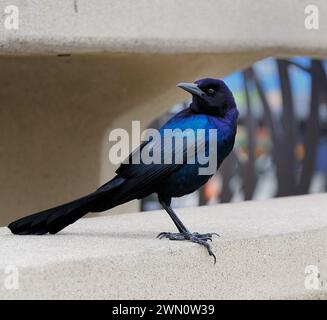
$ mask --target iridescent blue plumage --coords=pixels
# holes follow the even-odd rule
[[[198,114],[194,113],[190,108],[182,111],[165,124],[160,130],[161,135],[165,135],[165,130],[170,129],[172,130],[179,129],[183,131],[187,130],[191,130],[194,132],[195,142],[197,142],[196,137],[197,137],[196,132],[201,129],[205,130],[206,143],[205,148],[205,155],[215,159],[217,171],[224,158],[231,152],[233,147],[235,138],[236,128],[237,110],[233,109],[228,116],[230,118],[221,119],[212,115]],[[197,190],[201,186],[208,181],[212,174],[204,175],[199,175],[199,168],[208,166],[206,165],[202,165],[196,160],[194,165],[186,163],[171,174],[160,183],[160,195],[167,197],[179,197]],[[217,130],[217,152],[213,153],[209,153],[209,130]]]

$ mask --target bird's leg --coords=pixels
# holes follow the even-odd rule
[[[190,233],[188,229],[186,228],[182,222],[175,213],[172,209],[169,204],[166,204],[166,202],[162,200],[159,200],[160,203],[165,210],[169,215],[175,224],[180,233]]]
[[[220,236],[216,233],[210,233],[202,234],[195,232],[193,233],[189,231],[175,213],[170,206],[170,203],[163,200],[159,199],[159,201],[162,206],[169,215],[173,221],[180,233],[163,232],[159,233],[157,237],[160,239],[164,238],[168,238],[170,240],[187,240],[205,246],[210,256],[213,256],[214,260],[214,263],[216,263],[216,258],[209,245],[208,240],[212,241],[212,236],[215,235]]]

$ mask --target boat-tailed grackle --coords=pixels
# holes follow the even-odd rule
[[[193,154],[193,161],[189,162],[188,151],[195,146],[183,142],[181,149],[174,146],[170,149],[164,144],[159,144],[150,140],[142,144],[136,152],[142,152],[143,148],[150,147],[154,150],[159,149],[165,156],[174,153],[182,156],[182,162],[163,163],[145,163],[141,160],[137,165],[131,161],[123,162],[117,170],[114,178],[90,194],[65,204],[30,215],[13,222],[8,226],[12,233],[22,235],[40,235],[49,233],[54,234],[71,224],[90,212],[101,212],[135,199],[140,199],[157,192],[159,201],[169,215],[178,229],[179,233],[163,232],[158,235],[159,238],[167,238],[171,240],[186,240],[197,243],[206,247],[210,255],[217,261],[208,242],[216,233],[201,234],[189,231],[177,216],[170,206],[172,197],[179,197],[191,193],[203,185],[215,173],[211,171],[200,175],[199,170],[206,166],[196,158],[201,149],[208,158],[215,161],[215,172],[222,162],[233,149],[237,125],[238,111],[231,91],[223,81],[218,79],[205,78],[191,83],[179,83],[177,86],[192,94],[192,101],[190,106],[177,114],[172,118],[159,130],[160,136],[164,138],[168,129],[191,130],[195,133],[200,130],[205,133],[202,138],[195,134],[196,139],[194,142],[197,148]],[[217,134],[214,143],[215,148],[211,148],[209,130],[215,130]],[[128,159],[132,159],[134,152]]]

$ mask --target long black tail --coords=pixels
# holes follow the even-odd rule
[[[54,234],[58,232],[79,219],[89,212],[102,211],[113,207],[118,204],[117,200],[109,198],[115,198],[116,188],[119,184],[116,179],[108,183],[94,192],[81,198],[65,204],[39,212],[22,218],[9,224],[8,228],[10,229],[12,233],[22,235],[40,235],[48,233]]]

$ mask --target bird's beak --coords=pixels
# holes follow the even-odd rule
[[[181,82],[183,83],[178,83],[177,86],[178,87],[190,93],[199,97],[203,97],[207,94],[204,91],[199,88],[197,84],[191,83],[187,83]]]

